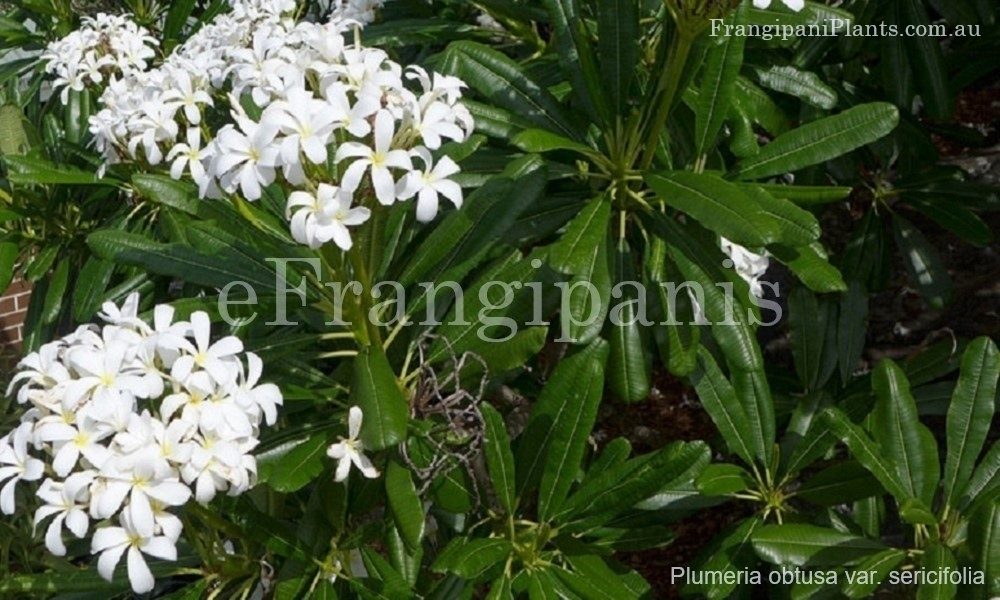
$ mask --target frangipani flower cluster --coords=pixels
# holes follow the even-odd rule
[[[132,73],[144,71],[149,61],[155,57],[158,41],[145,29],[124,16],[99,14],[94,18],[84,17],[80,29],[49,45],[41,58],[46,61],[46,71],[57,76],[52,88],[61,91],[61,99],[65,104],[70,90],[81,91],[92,85],[100,85],[115,76],[129,77]]]
[[[231,13],[220,16],[192,36],[156,68],[111,79],[100,99],[103,108],[90,119],[90,129],[107,165],[127,160],[167,166],[173,179],[188,177],[197,183],[202,197],[237,195],[251,201],[259,200],[267,186],[282,180],[290,189],[287,215],[295,241],[314,248],[331,241],[345,251],[351,247],[349,228],[364,224],[373,208],[415,199],[418,220],[427,222],[437,217],[441,196],[458,208],[463,202],[463,190],[454,180],[459,165],[440,152],[445,141],[465,142],[474,128],[473,118],[461,101],[464,83],[456,78],[393,62],[384,51],[349,41],[360,22],[366,22],[381,2],[338,2],[330,20],[322,24],[289,20],[296,3],[286,0],[235,2]]]
[[[36,527],[46,523],[45,545],[55,555],[66,555],[64,528],[75,539],[91,534],[91,551],[98,555],[99,574],[110,580],[121,557],[127,553],[127,573],[135,593],[151,591],[155,581],[142,555],[173,561],[183,524],[171,511],[192,499],[206,504],[221,492],[237,496],[255,485],[257,464],[251,452],[257,444],[261,425],[273,425],[283,398],[277,386],[259,383],[264,364],[254,353],[244,353],[242,341],[230,335],[212,343],[209,316],[203,312],[193,312],[189,322],[177,321],[170,305],[156,306],[152,324],[138,317],[139,296],[131,295],[121,307],[107,302],[101,314],[106,326],[84,326],[64,338],[45,345],[21,361],[8,391],[25,407],[20,426],[0,439],[0,508],[6,515],[15,511],[15,487],[21,481],[42,481],[36,493],[43,503],[33,518]]]

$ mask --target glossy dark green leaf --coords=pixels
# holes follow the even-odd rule
[[[782,245],[774,245],[768,248],[772,255],[779,261],[789,267],[798,279],[811,290],[818,293],[840,292],[848,289],[841,272],[829,262],[826,252],[820,243],[816,242],[809,245],[793,247]]]
[[[639,295],[634,269],[634,258],[626,240],[620,239],[615,253],[614,264],[616,286],[612,291],[612,302],[607,331],[610,348],[607,369],[608,387],[615,396],[627,402],[639,402],[647,398],[650,392],[651,362],[646,351],[642,319],[649,318],[642,314],[646,302]]]
[[[746,36],[720,36],[709,49],[706,57],[695,113],[695,143],[698,156],[704,155],[712,147],[726,117],[731,109],[738,75],[742,65]],[[746,7],[736,11],[728,24],[739,27],[746,21]]]
[[[984,573],[985,584],[983,591],[986,597],[994,597],[1000,593],[1000,503],[994,501],[984,506],[972,515],[969,522],[967,547],[973,557],[972,561],[976,568]]]
[[[897,214],[892,219],[896,242],[903,257],[904,265],[911,281],[932,308],[941,308],[951,300],[952,284],[946,268],[938,252],[921,232],[910,222]]]
[[[796,171],[808,166],[822,163],[857,149],[888,135],[898,124],[899,115],[895,106],[885,103],[871,103],[854,107],[838,114],[809,123],[780,136],[762,148],[759,154],[743,161],[735,175],[742,179],[759,179]]]
[[[396,377],[381,347],[370,346],[359,353],[354,362],[353,384],[351,388],[352,400],[362,409],[364,416],[360,437],[366,448],[377,451],[398,444],[406,438],[409,413],[409,405],[401,390]]]
[[[789,65],[772,65],[765,68],[757,68],[756,71],[760,84],[775,91],[793,96],[815,107],[826,110],[831,110],[836,106],[838,98],[836,91],[825,83],[819,76],[812,72],[804,71]]]
[[[830,529],[805,524],[766,525],[753,534],[753,544],[758,554],[768,561],[780,565],[809,566],[849,565],[858,563],[862,560],[885,549],[884,545],[879,542]]]
[[[899,566],[907,556],[905,550],[889,549],[870,556],[859,563],[849,579],[845,576],[841,589],[845,596],[853,599],[870,597],[895,568]]]
[[[740,466],[731,464],[713,464],[706,467],[694,482],[699,492],[707,496],[723,496],[751,489],[755,485],[752,476]]]
[[[258,471],[258,481],[280,492],[294,492],[304,487],[317,477],[323,470],[328,440],[326,434],[316,434],[295,439],[257,455]]]
[[[711,174],[700,174],[684,171],[672,171],[657,173],[646,173],[645,181],[658,195],[664,203],[685,213],[698,220],[702,225],[739,244],[751,247],[760,247],[777,240],[779,234],[777,225],[774,220],[763,212],[753,199],[749,197],[737,186]]]
[[[639,56],[641,32],[640,25],[640,2],[636,0],[610,0],[598,4],[597,15],[599,43],[600,69],[605,86],[596,93],[608,95],[613,115],[624,116],[628,113],[631,88]]]
[[[49,283],[45,292],[41,317],[41,323],[48,325],[55,323],[61,312],[67,292],[67,288],[69,283],[70,263],[67,259],[58,263],[50,278]]]
[[[90,257],[85,263],[78,276],[74,287],[72,299],[74,321],[81,323],[89,321],[98,310],[103,302],[116,265],[111,261],[103,260],[96,257]]]
[[[548,12],[554,32],[554,42],[563,71],[568,75],[572,85],[574,96],[591,120],[600,123],[606,122],[609,114],[608,102],[605,90],[602,89],[593,47],[577,0],[543,0],[543,4]]]
[[[844,443],[849,449],[854,458],[872,473],[875,477],[890,494],[897,498],[907,498],[912,496],[903,485],[895,469],[887,465],[882,450],[861,427],[856,425],[841,411],[835,408],[828,408],[822,414],[823,420]]]
[[[921,563],[921,568],[928,572],[945,573],[945,577],[939,578],[945,580],[934,583],[922,583],[917,591],[917,600],[950,600],[956,597],[957,585],[951,582],[949,575],[958,570],[955,557],[947,547],[935,543],[925,548]]]
[[[1000,368],[1000,354],[995,343],[987,337],[980,337],[970,344],[963,357],[959,379],[954,391],[948,411],[946,428],[947,434],[947,452],[942,482],[947,506],[954,506],[963,493],[976,466],[977,461],[987,437],[994,414]]]
[[[19,248],[17,244],[13,242],[0,242],[0,290],[6,291],[10,285],[15,273],[15,264],[19,256]]]
[[[532,423],[541,424],[547,415],[551,414],[550,430],[546,432],[544,440],[544,451],[538,498],[538,514],[540,519],[546,520],[559,511],[573,483],[577,479],[587,445],[587,440],[596,420],[598,407],[601,401],[604,384],[604,368],[608,354],[607,344],[599,340],[581,352],[586,358],[581,361],[583,369],[569,387],[564,379],[556,380],[555,375],[546,386],[532,417]],[[542,407],[545,394],[561,396],[552,413],[542,412],[536,416]]]
[[[549,258],[551,266],[557,271],[571,275],[587,275],[591,270],[595,255],[594,249],[604,241],[607,235],[611,212],[611,203],[606,197],[602,196],[592,200],[586,204],[567,226],[565,233],[550,249]]]
[[[885,359],[877,365],[872,375],[872,387],[876,397],[876,403],[871,422],[873,436],[902,484],[907,496],[919,499],[928,505],[932,504],[934,493],[939,481],[940,467],[936,444],[930,432],[919,420],[915,402],[909,388],[909,384],[903,371],[891,360]],[[906,498],[897,498],[900,502]]]
[[[508,540],[500,538],[481,538],[469,540],[462,538],[456,538],[440,553],[434,564],[433,569],[440,572],[449,572],[468,579],[475,579],[494,566],[501,566],[514,549]]]
[[[482,44],[468,41],[459,41],[451,44],[445,52],[442,68],[446,73],[460,77],[481,95],[495,104],[516,114],[539,127],[552,130],[572,139],[581,139],[579,132],[558,102],[549,92],[527,76],[520,65],[500,52]]]
[[[702,405],[715,424],[730,450],[749,464],[764,457],[764,450],[756,441],[749,427],[749,420],[744,409],[740,404],[731,383],[724,376],[709,352],[703,349],[699,354],[699,368],[692,374],[691,379]]]
[[[516,490],[514,461],[509,438],[502,416],[491,405],[483,403],[480,408],[484,423],[484,454],[494,490],[500,503],[509,514],[513,514],[516,507]]]
[[[394,521],[406,544],[411,550],[419,549],[424,532],[426,521],[421,500],[414,484],[408,468],[396,460],[390,460],[387,467],[385,476],[386,494],[387,501]]]

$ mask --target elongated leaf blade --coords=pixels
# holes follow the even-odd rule
[[[987,337],[977,339],[970,344],[963,357],[960,375],[949,406],[946,426],[947,434],[947,453],[944,470],[943,485],[946,506],[955,506],[956,501],[962,494],[971,477],[987,437],[995,409],[998,380],[1000,376],[1000,354],[995,343]]]
[[[806,167],[827,161],[857,149],[888,135],[898,125],[899,115],[895,106],[887,103],[872,103],[857,106],[841,113],[812,122],[782,135],[763,147],[758,154],[743,161],[736,172],[737,177],[744,180],[759,179],[796,171]]]

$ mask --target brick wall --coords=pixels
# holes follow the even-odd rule
[[[0,350],[10,350],[19,348],[23,335],[23,322],[26,313],[31,292],[29,285],[21,280],[16,280],[0,298]]]

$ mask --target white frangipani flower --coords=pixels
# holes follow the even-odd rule
[[[6,482],[0,490],[0,510],[5,514],[13,514],[15,507],[15,488],[17,483],[21,481],[36,481],[42,477],[45,463],[28,455],[27,445],[33,428],[32,424],[27,422],[22,424],[11,433],[0,439],[0,483]]]
[[[804,0],[781,0],[779,1],[793,11],[798,12],[805,8]],[[759,9],[768,9],[774,0],[753,0],[753,6]]]
[[[378,478],[380,473],[363,453],[364,445],[358,438],[363,420],[363,412],[359,407],[353,406],[349,409],[348,420],[348,438],[341,437],[339,442],[329,446],[327,452],[328,456],[338,461],[335,476],[336,482],[342,482],[347,479],[352,464],[367,478]]]
[[[374,141],[371,146],[356,142],[348,142],[340,146],[337,151],[335,160],[338,164],[347,159],[354,159],[347,168],[341,185],[349,191],[353,192],[358,189],[365,173],[370,171],[371,182],[377,199],[382,205],[390,205],[396,201],[396,183],[390,168],[409,170],[413,168],[409,154],[403,149],[393,149],[394,120],[390,112],[381,109],[375,116]]]
[[[305,192],[295,192],[290,195],[286,211],[291,219],[291,233],[295,240],[312,248],[317,248],[332,240],[343,250],[349,250],[352,246],[352,239],[348,228],[364,224],[370,217],[371,211],[364,207],[352,207],[353,198],[350,191],[321,183],[315,195]]]
[[[154,308],[152,325],[139,317],[139,295],[132,295],[121,306],[106,303],[100,315],[110,324],[84,326],[22,359],[9,392],[26,404],[21,425],[0,439],[0,509],[7,513],[15,511],[15,485],[21,481],[37,481],[50,474],[36,492],[42,503],[35,512],[35,527],[47,522],[45,545],[55,555],[64,555],[63,528],[79,538],[87,536],[90,520],[117,519],[122,527],[105,527],[92,533],[93,552],[100,553],[99,572],[109,579],[122,554],[129,552],[129,578],[136,593],[147,591],[155,585],[141,554],[173,561],[173,545],[182,534],[182,522],[171,512],[194,497],[206,503],[220,491],[237,496],[256,482],[256,462],[252,454],[263,422],[274,423],[283,398],[277,386],[260,382],[264,364],[257,355],[242,356],[242,342],[232,336],[213,343],[207,313],[193,313],[190,323],[175,320],[174,308],[163,305]]]
[[[766,272],[771,262],[766,255],[757,254],[740,245],[734,243],[725,238],[721,238],[721,247],[724,253],[729,256],[738,275],[748,283],[751,293],[758,298],[763,298],[763,290],[759,280]]]
[[[155,580],[142,554],[173,562],[177,557],[175,541],[164,535],[155,536],[150,532],[145,532],[135,527],[127,514],[123,513],[119,520],[121,527],[106,527],[96,530],[93,535],[91,551],[96,554],[100,554],[98,561],[98,571],[103,578],[109,581],[113,580],[114,571],[123,554],[127,554],[126,558],[128,577],[134,592],[141,594],[151,591],[155,584]]]
[[[461,208],[463,201],[463,195],[461,187],[456,183],[448,178],[458,173],[461,169],[451,158],[444,156],[435,164],[429,151],[424,148],[416,148],[413,153],[424,163],[425,167],[424,171],[411,171],[399,183],[398,196],[400,200],[407,200],[417,195],[417,219],[422,222],[431,222],[438,214],[439,195],[443,195],[454,204],[456,208]]]

